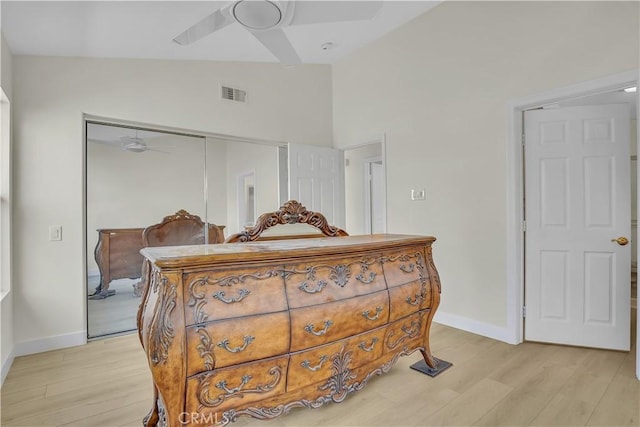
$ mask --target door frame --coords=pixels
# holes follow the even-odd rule
[[[366,140],[363,142],[345,146],[340,148],[343,152],[375,144],[381,144],[381,156],[375,157],[382,160],[384,172],[383,194],[384,206],[384,227],[387,233],[388,231],[388,186],[387,163],[386,136],[386,132]],[[366,161],[370,161],[374,158],[367,158]],[[346,215],[346,208],[345,213]]]
[[[524,232],[523,228],[524,214],[524,177],[522,137],[523,127],[523,111],[534,108],[570,99],[574,99],[622,89],[640,84],[640,68],[629,71],[555,89],[508,101],[506,107],[507,179],[506,260],[507,300],[507,328],[508,342],[515,344],[523,343],[523,323],[522,311],[524,304]],[[640,380],[640,334],[636,336],[636,375]],[[640,122],[640,92],[636,92],[636,123]],[[636,146],[640,148],[640,133],[637,133]],[[640,327],[640,317],[637,316],[637,322]],[[632,235],[631,238],[637,240],[638,236]]]

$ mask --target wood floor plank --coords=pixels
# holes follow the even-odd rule
[[[594,410],[586,425],[592,426],[640,426],[640,382],[633,374],[635,367],[635,359],[630,352],[625,358],[618,371],[604,393]]]
[[[581,400],[574,396],[558,393],[551,400],[542,410],[534,420],[529,425],[534,426],[584,426],[589,419],[594,409],[595,405],[589,402]]]
[[[548,362],[549,363],[537,365],[537,370],[523,369],[531,373],[528,379],[510,393],[500,402],[473,424],[480,426],[527,426],[548,403],[552,397],[561,389],[576,369],[573,367],[569,367]]]
[[[34,401],[40,400],[45,398],[47,386],[45,384],[40,386],[20,391],[12,392],[3,392],[1,396],[2,405],[7,405],[7,407],[21,402]]]
[[[487,412],[488,408],[492,408],[508,394],[512,391],[511,387],[487,378],[484,378],[456,397],[442,408],[424,420],[424,425],[441,426],[451,426],[470,425],[476,420],[480,418]]]

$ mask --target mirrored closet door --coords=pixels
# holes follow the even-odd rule
[[[100,123],[86,122],[86,190],[88,329],[88,338],[135,330],[137,309],[140,301],[142,258],[139,252],[142,247],[202,243],[211,235],[205,232],[206,212],[205,179],[206,142],[204,137],[196,137]]]

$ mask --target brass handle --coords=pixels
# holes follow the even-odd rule
[[[318,331],[314,330],[314,326],[313,324],[309,324],[304,327],[305,331],[316,336],[321,336],[327,333],[329,327],[333,325],[333,321],[331,320],[326,320],[324,323],[324,328]]]
[[[610,241],[615,242],[620,245],[623,246],[627,245],[629,242],[629,240],[625,237],[618,237],[617,239],[613,239]]]
[[[368,320],[374,321],[378,319],[379,318],[379,314],[382,312],[383,308],[379,306],[376,309],[376,311],[375,315],[371,316],[370,315],[370,310],[367,310],[362,312],[362,316],[366,318]]]
[[[255,338],[255,337],[248,335],[250,336],[244,336],[244,342],[242,346],[237,347],[233,348],[229,347],[229,342],[231,341],[227,338],[223,339],[219,344],[218,342],[218,346],[232,353],[238,353],[244,351],[247,347],[248,345],[252,343]]]
[[[323,355],[320,359],[319,364],[313,367],[310,366],[310,362],[307,360],[303,360],[305,361],[301,362],[301,366],[311,371],[315,372],[320,369],[321,369],[324,363],[328,360],[328,356],[327,355]]]

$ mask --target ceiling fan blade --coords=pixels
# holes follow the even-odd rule
[[[195,24],[191,27],[173,39],[173,41],[180,45],[188,45],[197,41],[212,33],[225,27],[234,22],[229,11],[230,9],[230,4],[216,11]]]
[[[298,64],[302,62],[282,29],[272,29],[265,31],[250,31],[269,51],[284,64]]]
[[[299,1],[295,3],[294,15],[290,25],[298,25],[333,22],[354,21],[373,19],[382,7],[383,1]]]
[[[161,153],[166,154],[170,154],[169,152],[162,150],[151,148],[147,147],[144,151],[152,151]]]
[[[97,139],[87,138],[87,142],[95,143],[103,145],[107,145],[113,147],[120,147],[120,145],[121,145],[119,141],[115,141],[101,140]]]

